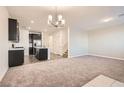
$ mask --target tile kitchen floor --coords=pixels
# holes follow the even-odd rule
[[[39,60],[34,57],[36,56],[31,55],[29,56],[25,56],[24,59],[24,66],[26,64],[30,64],[40,62],[41,62],[43,61],[39,61]],[[50,60],[60,59],[64,58],[62,56],[55,54],[51,53],[50,56]],[[44,60],[43,62],[45,62]],[[46,59],[46,61],[47,61],[47,60]]]

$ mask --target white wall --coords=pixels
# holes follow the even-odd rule
[[[108,57],[119,58],[124,59],[124,25],[122,24],[123,25],[112,26],[114,27],[105,28],[97,30],[89,31],[89,54],[99,55]]]
[[[49,47],[49,33],[47,32],[42,32],[42,47]]]
[[[74,57],[86,55],[88,54],[88,34],[89,33],[85,32],[75,29],[70,29],[69,34],[69,57]]]
[[[8,69],[8,46],[9,48],[8,41],[8,19],[9,15],[7,9],[4,7],[0,7],[0,22],[1,20],[0,25],[0,80],[1,80]]]
[[[51,52],[56,54],[63,55],[63,54],[68,48],[68,32],[66,28],[62,29],[57,29],[57,31],[52,31],[52,33],[49,33],[50,31],[47,33],[46,31],[46,35],[44,32],[43,35],[43,46],[45,46],[49,48],[50,48],[50,50]]]
[[[68,48],[67,45],[68,41],[67,36],[68,35],[67,30],[58,30],[60,31],[56,31],[54,34],[50,35],[53,37],[53,43],[52,41],[53,45],[53,50],[52,48],[53,52],[53,53],[63,55],[63,54],[67,49]]]
[[[21,47],[22,46],[25,48],[24,53],[25,55],[29,55],[29,31],[27,30],[20,30],[20,42],[19,42]]]
[[[12,45],[13,43],[15,47],[24,47],[25,48],[24,53],[25,55],[29,55],[29,31],[27,30],[21,30],[20,28],[19,32],[20,36],[19,34],[19,43],[9,42],[9,46],[11,49]]]

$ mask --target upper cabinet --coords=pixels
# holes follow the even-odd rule
[[[9,33],[9,41],[18,42],[19,42],[19,27],[18,23],[16,19],[12,19],[10,18],[8,19]]]
[[[29,40],[30,44],[33,40],[41,40],[41,33],[37,34],[29,34]]]
[[[41,34],[34,34],[33,36],[34,40],[41,40]]]

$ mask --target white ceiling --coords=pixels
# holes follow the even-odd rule
[[[66,26],[73,27],[77,27],[79,29],[85,30],[89,30],[94,29],[101,28],[109,26],[116,25],[124,23],[124,16],[120,17],[118,17],[119,14],[124,13],[124,7],[118,6],[109,7],[105,6],[95,6],[97,7],[89,6],[58,6],[58,12],[63,15],[66,21]],[[31,30],[36,31],[44,31],[50,29],[47,24],[47,19],[49,14],[55,14],[55,7],[43,6],[9,6],[7,8],[9,12],[11,17],[14,18],[18,19],[19,23],[21,28],[27,27],[31,27]],[[109,22],[102,22],[102,20],[109,18],[113,17],[112,18],[114,19]],[[32,25],[30,22],[32,19],[34,22]],[[51,29],[53,29],[52,27]]]

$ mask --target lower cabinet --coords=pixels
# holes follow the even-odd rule
[[[29,47],[29,55],[35,55],[36,53],[36,48],[32,47]]]
[[[36,48],[36,52],[35,57],[39,60],[48,60],[48,49],[46,48],[42,48],[44,49],[40,48],[42,49],[38,48],[40,49]]]
[[[33,47],[29,47],[29,55],[33,55]]]
[[[24,50],[9,50],[9,54],[8,52],[9,56],[9,67],[18,66],[23,64],[24,62]]]

